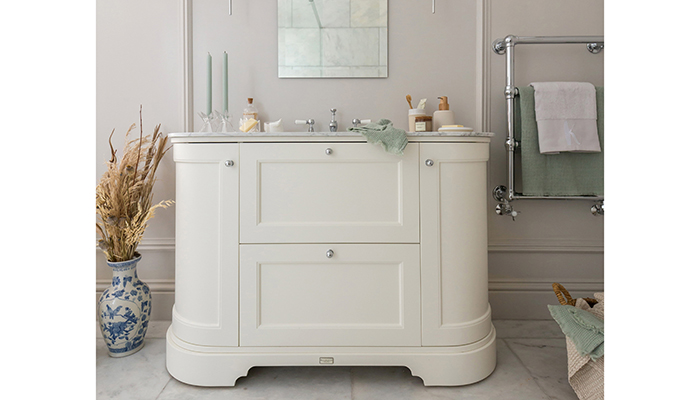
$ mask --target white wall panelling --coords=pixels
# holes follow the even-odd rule
[[[179,0],[180,18],[180,50],[180,59],[182,74],[182,80],[180,84],[182,92],[182,96],[180,100],[181,104],[182,125],[186,131],[193,131],[194,127],[193,100],[192,57],[192,0]]]

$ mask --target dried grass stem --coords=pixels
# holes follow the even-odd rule
[[[109,138],[111,157],[107,164],[108,169],[103,175],[96,188],[97,230],[100,238],[98,244],[110,262],[126,261],[132,259],[147,227],[147,223],[154,215],[156,209],[165,208],[175,203],[171,200],[165,200],[153,205],[153,187],[156,180],[155,173],[163,157],[170,147],[166,148],[167,139],[160,130],[160,125],[156,125],[152,135],[143,136],[142,119],[140,111],[139,125],[140,130],[139,139],[129,140],[129,135],[135,127],[134,123],[127,131],[125,144],[122,157],[119,161],[111,141],[114,129]]]

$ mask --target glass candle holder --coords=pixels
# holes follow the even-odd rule
[[[231,117],[227,110],[225,113],[220,113],[217,111],[215,111],[216,116],[215,118],[217,127],[216,131],[221,133],[236,132],[236,128],[231,121]]]
[[[198,114],[203,121],[203,124],[199,132],[213,132],[212,119],[213,121],[213,114],[208,115],[203,112],[199,112]]]

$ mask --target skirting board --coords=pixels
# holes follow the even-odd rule
[[[501,320],[505,319],[510,320],[533,320],[552,319],[551,315],[546,305],[559,305],[558,301],[550,286],[550,291],[499,291],[489,290],[489,300],[493,311],[492,318]],[[600,289],[582,292],[570,291],[571,295],[575,298],[582,297],[592,297],[592,293],[604,291],[601,283]]]
[[[551,287],[551,282],[513,281],[491,281],[489,285],[489,299],[491,306],[493,319],[551,319],[547,306],[549,304],[558,304],[556,297]],[[167,283],[163,282],[146,282],[151,288],[153,303],[151,320],[171,320],[172,310],[174,303],[174,282]],[[560,282],[571,291],[572,297],[589,297],[595,292],[603,292],[603,282]],[[107,286],[109,282],[99,282],[97,286],[96,303],[102,292]]]

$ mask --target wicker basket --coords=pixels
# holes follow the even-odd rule
[[[573,299],[569,293],[564,287],[564,286],[558,283],[552,283],[553,290],[559,301],[561,305],[567,305],[576,306],[576,299]],[[583,298],[591,307],[598,302],[593,298]]]
[[[604,356],[596,361],[591,360],[589,356],[583,356],[578,353],[572,340],[567,337],[566,341],[568,368],[568,380],[572,388],[580,400],[604,400]],[[553,289],[561,305],[570,305],[581,309],[585,309],[599,318],[603,319],[603,309],[602,304],[594,309],[592,307],[598,303],[598,299],[588,298],[573,299],[567,290],[560,283],[552,283]]]

